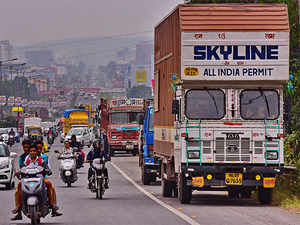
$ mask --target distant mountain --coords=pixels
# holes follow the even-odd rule
[[[82,61],[88,65],[98,66],[101,65],[105,65],[112,60],[116,60],[118,52],[127,47],[129,51],[133,53],[138,43],[147,41],[153,41],[152,35],[148,36],[144,34],[127,35],[109,36],[101,37],[81,38],[67,39],[63,40],[45,41],[39,43],[34,45],[19,47],[14,48],[20,58],[24,58],[25,52],[29,50],[36,50],[45,49],[52,50],[58,64],[67,63],[72,63],[76,64]]]

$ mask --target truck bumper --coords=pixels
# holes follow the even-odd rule
[[[119,145],[115,144],[110,144],[110,148],[111,150],[122,151],[129,151],[138,150],[138,145],[132,144]]]
[[[150,174],[157,174],[159,177],[161,169],[159,164],[151,164],[145,163],[144,165],[144,169],[145,173]]]
[[[186,185],[191,186],[195,189],[206,189],[210,190],[215,189],[219,189],[226,190],[234,188],[250,188],[255,189],[256,187],[260,187],[273,188],[276,184],[277,181],[276,178],[280,173],[280,167],[250,166],[191,166],[187,167],[183,166],[182,172],[186,178]]]

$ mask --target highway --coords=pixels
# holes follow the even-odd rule
[[[64,215],[60,217],[53,218],[49,216],[42,220],[43,224],[97,225],[95,224],[112,225],[126,224],[135,225],[183,225],[188,224],[199,225],[300,225],[300,215],[272,206],[262,206],[254,200],[229,200],[225,192],[197,192],[190,205],[181,205],[176,198],[161,198],[161,188],[159,182],[150,186],[145,186],[141,184],[137,157],[119,154],[112,158],[112,162],[107,163],[110,176],[110,189],[105,192],[103,200],[97,200],[94,193],[90,192],[87,188],[87,176],[88,164],[83,168],[79,170],[79,179],[71,188],[67,188],[58,175],[58,164],[57,155],[53,152],[55,149],[60,150],[62,146],[57,139],[55,143],[52,147],[49,154],[52,168],[54,173],[50,178],[56,188],[59,206]],[[2,208],[0,212],[0,224],[10,224],[14,225],[23,224],[29,224],[29,220],[23,216],[23,221],[16,221],[10,222],[11,213],[10,212],[14,207],[14,190],[9,191],[2,188],[0,190],[0,196]],[[11,149],[19,154],[21,153],[21,146],[18,144]],[[87,147],[84,151],[88,152]]]

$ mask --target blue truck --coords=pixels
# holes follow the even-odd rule
[[[152,182],[156,182],[157,177],[160,177],[161,171],[160,162],[158,158],[154,156],[153,151],[153,137],[154,133],[153,120],[154,110],[152,106],[148,106],[145,113],[144,118],[141,122],[140,120],[140,125],[143,125],[143,129],[141,129],[140,136],[139,160],[139,164],[141,169],[141,178],[144,185],[148,185]]]

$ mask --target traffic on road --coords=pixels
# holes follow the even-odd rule
[[[56,56],[46,50],[29,50],[22,53],[28,62],[37,64],[23,73],[13,71],[14,65],[8,67],[10,74],[2,70],[2,63],[9,63],[18,59],[0,60],[0,93],[5,93],[0,98],[0,196],[2,207],[0,214],[0,224],[51,224],[94,225],[98,224],[163,225],[300,225],[300,175],[299,126],[298,109],[300,72],[292,45],[295,37],[290,34],[295,25],[292,3],[280,4],[271,1],[266,4],[243,2],[238,4],[210,1],[206,3],[191,0],[177,5],[172,11],[168,10],[154,28],[154,42],[150,44],[144,41],[136,45],[135,50],[130,47],[119,50],[115,54],[119,61],[96,66]],[[36,81],[33,75],[37,70],[42,73]],[[11,94],[9,86],[17,96],[7,96]],[[55,59],[64,61],[54,64]],[[31,99],[25,101],[22,97]]]

